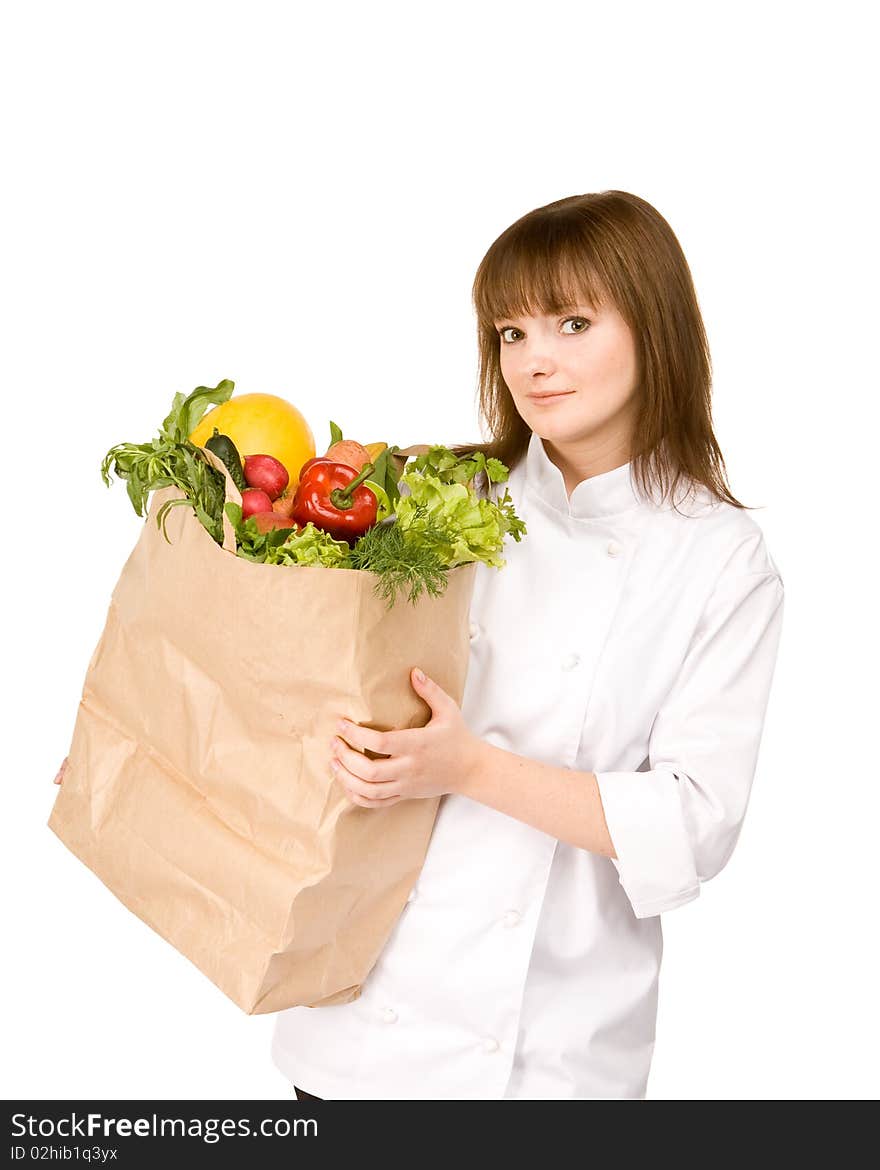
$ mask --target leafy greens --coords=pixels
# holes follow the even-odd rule
[[[190,394],[177,393],[157,437],[145,444],[120,443],[109,450],[101,465],[102,479],[110,486],[109,470],[127,481],[128,495],[138,516],[144,516],[149,492],[175,485],[184,495],[164,502],[157,514],[157,523],[168,541],[163,522],[169,508],[188,503],[214,540],[222,546],[224,511],[235,531],[237,555],[257,563],[359,569],[375,574],[375,591],[391,609],[398,593],[405,593],[412,604],[425,592],[436,598],[446,590],[448,570],[477,560],[497,569],[506,565],[501,552],[506,535],[519,542],[528,529],[516,513],[507,488],[501,498],[492,498],[489,489],[508,480],[508,467],[476,450],[460,457],[444,446],[433,446],[402,467],[394,463],[399,447],[386,447],[377,455],[370,481],[390,515],[373,524],[352,546],[310,523],[303,527],[273,528],[261,533],[252,517],[243,522],[241,505],[225,499],[225,478],[188,438],[209,406],[222,404],[230,398],[235,384],[226,378],[215,387],[198,387]],[[342,439],[341,429],[331,421],[331,443]]]
[[[167,500],[158,511],[156,519],[167,542],[168,536],[163,522],[170,507],[185,504],[192,506],[201,522],[219,545],[223,539],[222,512],[225,500],[225,479],[188,438],[208,407],[226,402],[231,396],[235,383],[226,379],[213,388],[200,386],[187,396],[180,391],[174,397],[171,410],[162,425],[158,437],[145,444],[120,443],[110,449],[102,461],[101,476],[107,487],[111,484],[109,470],[127,481],[127,492],[137,515],[144,516],[147,495],[152,491],[173,485],[184,492],[184,497]]]

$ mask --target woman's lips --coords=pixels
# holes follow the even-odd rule
[[[575,392],[561,392],[550,395],[529,395],[532,401],[540,404],[545,403],[552,403],[560,400],[561,398],[569,396]]]

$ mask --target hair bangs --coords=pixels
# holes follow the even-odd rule
[[[553,231],[553,222],[521,222],[498,239],[486,258],[474,291],[474,304],[480,323],[488,328],[497,321],[528,315],[561,313],[579,304],[599,308],[606,295],[595,262],[582,237],[566,231]]]

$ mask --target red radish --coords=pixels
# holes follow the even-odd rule
[[[252,515],[263,512],[272,512],[272,501],[265,491],[254,489],[246,489],[242,494],[242,520],[246,520]]]
[[[264,533],[273,529],[298,529],[299,527],[293,520],[288,517],[280,515],[274,511],[269,512],[261,512],[254,514],[254,519],[255,525],[259,532]]]
[[[287,487],[289,480],[288,472],[282,463],[271,455],[263,454],[245,456],[243,472],[244,478],[249,487],[264,491],[273,502]]]

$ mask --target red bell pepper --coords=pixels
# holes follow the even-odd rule
[[[375,468],[372,462],[365,464],[359,473],[345,464],[316,456],[303,465],[294,498],[291,518],[304,527],[309,521],[338,540],[354,542],[377,522],[378,500],[374,492],[363,484]]]

